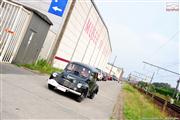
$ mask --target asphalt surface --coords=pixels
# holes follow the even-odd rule
[[[117,82],[110,82],[112,81],[104,82],[97,82],[100,88],[98,95],[92,100],[87,98],[79,104],[74,98],[75,96],[71,94],[66,94],[62,92],[58,91],[52,91],[47,88],[47,80],[49,76],[36,74],[27,70],[23,69],[11,64],[0,63],[0,89],[1,95],[0,99],[1,105],[1,110],[0,117],[2,120],[9,119],[42,119],[40,120],[49,119],[78,119],[85,119],[104,120],[109,119],[112,113],[114,105],[116,102],[117,97],[121,87]]]

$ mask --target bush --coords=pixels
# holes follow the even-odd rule
[[[173,91],[170,91],[166,89],[160,88],[155,88],[156,92],[166,96],[171,96],[172,98],[173,94]]]
[[[50,74],[57,71],[62,71],[62,69],[55,68],[50,65],[47,60],[41,59],[42,60],[38,60],[36,63],[30,64],[21,65],[23,66],[33,70],[37,70],[41,72],[41,73],[45,73]]]
[[[126,120],[145,120],[146,118],[150,120],[154,120],[153,118],[160,119],[158,120],[163,120],[166,116],[165,114],[160,111],[156,105],[155,105],[148,99],[137,90],[133,88],[133,87],[128,84],[124,84],[123,87],[123,102],[124,100],[123,109],[123,113]]]
[[[148,83],[143,81],[139,81],[138,84],[139,87],[142,88],[146,88],[148,85]]]
[[[50,64],[46,61],[48,60],[40,59],[42,60],[38,60],[36,64],[38,66],[42,67],[46,66],[50,66]]]

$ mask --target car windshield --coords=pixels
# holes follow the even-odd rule
[[[97,68],[96,68],[99,74],[101,74],[101,70]]]
[[[75,74],[75,75],[85,79],[89,77],[90,73],[91,73],[89,69],[81,65],[73,63],[70,63],[66,68],[67,72],[71,72],[71,73]]]

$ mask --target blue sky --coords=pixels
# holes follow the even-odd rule
[[[117,55],[117,60],[115,64],[116,65],[125,69],[126,75],[133,71],[137,71],[151,76],[153,71],[157,72],[156,73],[154,81],[163,82],[167,82],[174,86],[175,86],[178,76],[159,70],[155,69],[143,64],[142,61],[150,62],[151,63],[171,70],[180,73],[180,54],[179,49],[180,45],[179,38],[179,12],[166,12],[166,2],[162,1],[145,1],[141,0],[137,1],[129,0],[124,1],[120,0],[113,0],[109,1],[101,0],[94,0],[109,30],[113,52],[111,57],[109,61],[112,62],[115,56]]]

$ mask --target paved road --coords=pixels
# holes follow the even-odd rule
[[[60,119],[108,119],[110,117],[115,103],[120,89],[120,85],[116,82],[98,82],[100,89],[99,93],[93,100],[89,99],[86,99],[80,103],[76,102],[73,95],[69,94],[68,95],[58,91],[52,91],[48,90],[47,86],[47,82],[48,76],[46,75],[38,75],[26,70],[15,66],[15,65],[0,63],[0,75],[1,85],[0,89],[1,95],[0,99],[1,103],[1,115],[0,113],[2,119]]]

